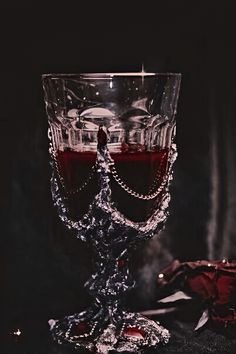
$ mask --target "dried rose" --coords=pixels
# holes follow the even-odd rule
[[[181,293],[199,297],[205,306],[204,316],[203,324],[206,324],[207,314],[214,323],[226,326],[230,324],[236,324],[236,262],[228,262],[227,260],[219,261],[210,261],[204,260],[193,262],[184,262],[182,263],[177,260],[175,260],[159,274],[157,280],[159,287],[167,289],[171,288],[183,292]],[[166,302],[164,298],[160,302]],[[175,298],[173,294],[171,298]],[[181,298],[177,296],[177,300]]]

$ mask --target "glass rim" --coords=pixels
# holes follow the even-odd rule
[[[103,72],[97,73],[99,72],[73,73],[48,73],[42,74],[42,79],[48,78],[55,79],[66,78],[70,79],[71,78],[90,79],[97,80],[101,79],[103,80],[117,78],[136,78],[140,77],[142,78],[151,77],[166,76],[170,76],[181,77],[181,73],[176,73],[168,72],[164,73],[156,72],[146,72],[142,71],[140,72]]]

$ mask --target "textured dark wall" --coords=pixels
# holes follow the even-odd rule
[[[59,223],[51,202],[49,182],[50,172],[48,163],[47,124],[44,107],[40,75],[47,72],[139,71],[143,62],[147,71],[158,71],[181,72],[183,76],[177,118],[177,140],[179,153],[172,190],[171,214],[160,241],[151,241],[144,250],[136,250],[132,259],[134,271],[139,280],[138,299],[152,299],[154,276],[160,267],[173,257],[184,259],[193,259],[209,257],[236,256],[234,211],[236,197],[235,182],[236,130],[235,115],[235,33],[233,1],[225,1],[218,4],[214,1],[197,2],[185,1],[156,1],[155,7],[149,7],[137,1],[134,8],[118,6],[111,2],[107,7],[93,4],[62,9],[37,8],[37,5],[10,7],[1,10],[1,83],[1,137],[2,147],[1,178],[2,198],[4,202],[1,228],[2,258],[3,262],[4,306],[9,324],[35,316],[46,318],[72,312],[88,303],[89,299],[82,286],[91,269],[90,253],[85,244],[73,240]],[[7,179],[3,179],[3,173],[7,171]]]

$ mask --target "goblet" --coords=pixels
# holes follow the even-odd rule
[[[127,311],[121,305],[124,294],[135,285],[128,268],[128,257],[135,244],[151,238],[162,229],[168,214],[167,208],[170,200],[169,183],[172,178],[172,166],[177,155],[174,141],[175,133],[175,116],[181,78],[180,74],[169,73],[165,74],[140,72],[142,73],[97,73],[75,74],[46,74],[42,76],[49,127],[50,154],[52,168],[51,187],[53,200],[58,210],[59,217],[67,228],[79,239],[88,242],[93,251],[95,272],[84,286],[95,299],[91,307],[81,313],[73,314],[62,319],[49,321],[52,334],[57,343],[66,344],[75,348],[99,353],[118,352],[137,352],[145,348],[167,343],[169,339],[169,332],[158,323],[139,314]]]

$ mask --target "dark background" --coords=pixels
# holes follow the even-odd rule
[[[146,71],[167,72],[181,72],[183,76],[177,115],[177,139],[179,155],[175,168],[169,220],[160,240],[153,240],[142,250],[135,250],[132,260],[135,275],[138,281],[136,301],[139,308],[147,308],[155,297],[155,277],[158,271],[174,257],[183,260],[231,258],[236,258],[235,216],[236,206],[236,118],[235,99],[236,93],[235,68],[236,58],[235,43],[236,37],[233,1],[179,1],[158,1],[152,6],[147,2],[118,4],[111,2],[107,4],[96,3],[61,6],[15,5],[1,6],[0,20],[1,55],[0,77],[1,101],[0,111],[1,127],[1,198],[3,202],[1,227],[2,257],[3,313],[7,331],[37,317],[44,323],[51,317],[57,317],[84,308],[90,301],[82,286],[91,271],[90,252],[84,244],[72,241],[69,247],[65,241],[66,232],[57,217],[50,197],[47,131],[47,124],[41,85],[41,74],[51,72],[140,71],[143,63]]]

